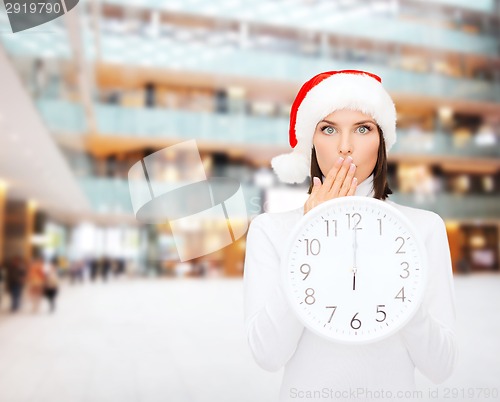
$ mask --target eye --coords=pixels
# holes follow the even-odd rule
[[[335,128],[331,126],[326,126],[322,128],[321,127],[321,131],[326,134],[329,135],[331,135],[335,133]]]
[[[357,128],[357,131],[361,134],[367,134],[370,130],[371,132],[371,127],[366,125],[362,125]]]

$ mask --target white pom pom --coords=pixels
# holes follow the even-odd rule
[[[274,171],[282,182],[289,183],[301,183],[308,177],[310,168],[309,162],[303,155],[298,152],[291,152],[291,153],[279,155],[275,157],[271,160],[271,165]]]

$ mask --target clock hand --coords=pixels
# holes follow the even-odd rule
[[[353,269],[352,267],[353,273],[353,290],[355,290],[356,280],[357,265],[356,260],[357,239],[356,236],[357,230],[353,228]]]

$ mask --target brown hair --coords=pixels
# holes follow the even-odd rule
[[[385,142],[382,129],[377,125],[380,140],[376,165],[371,173],[374,175],[373,180],[374,198],[381,200],[385,200],[393,192],[389,187],[387,179],[387,156]],[[323,182],[323,174],[318,164],[314,146],[312,147],[310,174],[311,182],[308,190],[308,194],[311,193],[313,185],[312,177],[318,177]]]

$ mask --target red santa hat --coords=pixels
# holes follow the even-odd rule
[[[317,123],[335,110],[346,109],[359,111],[373,117],[382,130],[387,152],[396,141],[396,110],[392,99],[382,85],[380,77],[372,73],[356,70],[340,70],[320,73],[309,80],[301,87],[291,107],[289,134],[290,147],[294,148],[292,152],[274,157],[271,161],[272,167],[280,180],[287,183],[302,183],[310,173],[312,141]]]

